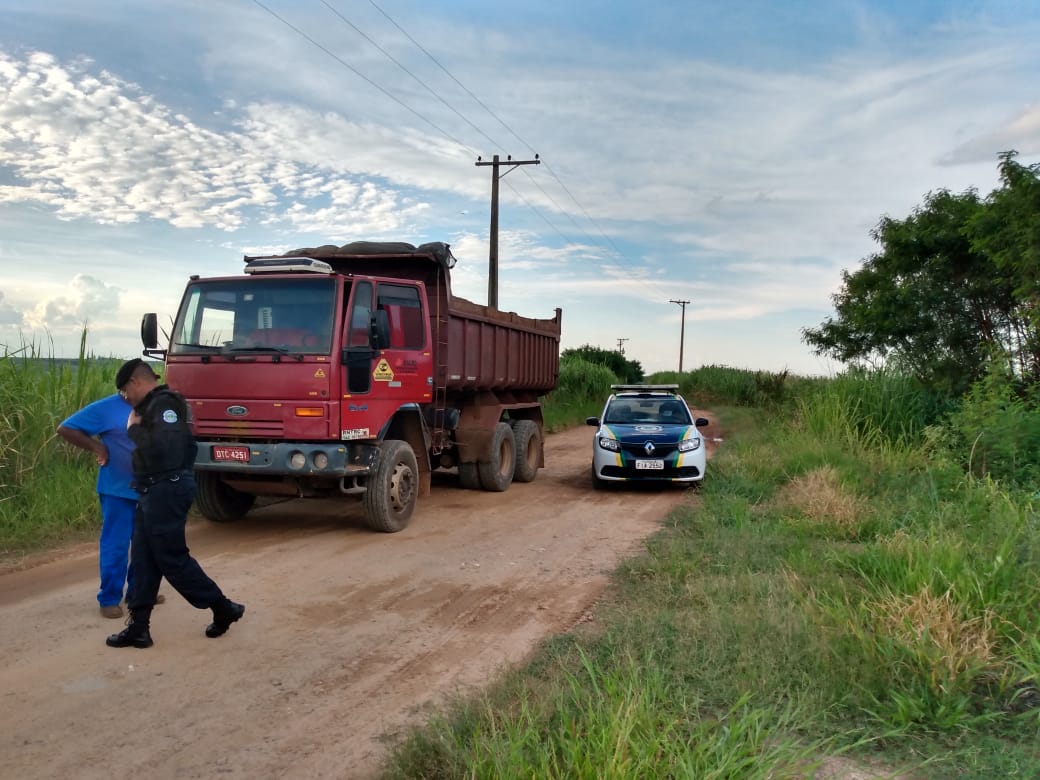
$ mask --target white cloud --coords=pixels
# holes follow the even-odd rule
[[[1026,155],[1034,155],[1040,152],[1040,102],[1027,107],[1005,122],[998,124],[968,140],[942,157],[939,161],[946,166],[992,159],[994,151],[1007,151],[1014,150]]]
[[[181,228],[213,227],[227,231],[242,228],[251,209],[268,212],[267,223],[283,223],[291,229],[348,231],[393,230],[422,210],[422,204],[398,204],[398,195],[370,181],[342,182],[343,167],[334,154],[340,142],[327,121],[309,129],[305,118],[272,126],[246,119],[242,126],[258,134],[212,132],[163,106],[132,84],[105,72],[93,74],[89,60],[62,65],[51,55],[36,52],[22,62],[0,52],[0,165],[12,172],[19,183],[0,186],[0,203],[36,203],[54,208],[60,219],[87,219],[104,224],[134,223],[142,219],[159,219]],[[305,198],[326,198],[331,202],[323,209],[304,202],[284,209],[278,203],[284,193]],[[254,111],[277,107],[254,106]]]
[[[121,290],[86,274],[77,274],[68,284],[65,294],[61,294],[41,300],[25,315],[26,324],[32,328],[60,331],[77,330],[97,319],[104,320],[111,317],[119,308]]]
[[[4,300],[4,293],[0,290],[0,326],[18,326],[22,325],[24,317],[23,312],[13,306]]]

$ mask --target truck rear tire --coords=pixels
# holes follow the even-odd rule
[[[372,530],[389,533],[398,532],[406,527],[415,509],[419,486],[417,461],[414,452],[406,442],[398,440],[384,440],[380,446],[381,451],[377,466],[368,478],[363,500],[367,524]]]
[[[459,462],[458,467],[459,480],[462,488],[470,490],[477,490],[481,489],[480,477],[477,463],[473,462]]]
[[[256,498],[253,494],[239,491],[226,485],[217,473],[206,471],[199,471],[195,473],[196,488],[195,505],[202,515],[212,521],[222,523],[231,522],[241,519],[253,506]]]
[[[538,425],[533,420],[516,420],[513,426],[513,431],[515,440],[516,462],[514,477],[515,481],[525,483],[531,482],[536,478],[541,456],[541,435]]]
[[[496,426],[492,439],[490,449],[490,461],[479,461],[478,468],[481,486],[484,490],[492,492],[504,492],[509,486],[513,480],[516,463],[516,450],[514,434],[510,424],[500,421]]]

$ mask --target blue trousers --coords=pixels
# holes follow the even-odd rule
[[[102,517],[102,526],[99,543],[99,560],[100,588],[96,598],[101,606],[117,605],[123,600],[124,586],[130,586],[133,580],[133,567],[128,565],[129,552],[137,500],[102,493],[98,494]]]
[[[173,588],[193,606],[200,609],[211,608],[226,602],[226,598],[215,582],[209,578],[195,559],[190,555],[185,536],[186,518],[194,497],[196,485],[190,471],[173,479],[162,480],[150,486],[137,485],[140,495],[135,519],[131,551],[134,574],[134,584],[128,595],[127,602],[135,621],[147,622],[162,578],[166,579]]]

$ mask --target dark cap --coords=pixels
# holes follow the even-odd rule
[[[122,390],[129,381],[136,370],[142,365],[147,366],[146,362],[140,358],[135,358],[125,362],[118,370],[115,377],[115,385],[118,390]],[[152,375],[156,376],[153,370]]]

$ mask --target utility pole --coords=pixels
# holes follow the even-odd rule
[[[618,350],[624,356],[624,352],[623,343],[629,340],[628,338],[617,338],[618,346],[617,344]]]
[[[681,332],[680,340],[679,363],[679,374],[683,372],[684,335],[685,321],[685,308],[689,301],[687,300],[679,300],[671,299],[670,302],[680,305],[682,309]]]
[[[540,164],[537,153],[534,160],[513,161],[509,155],[504,163],[500,162],[499,154],[494,154],[491,162],[482,161],[482,157],[478,157],[476,166],[493,166],[492,177],[489,264],[488,297],[488,306],[498,308],[498,244],[499,180],[520,165]],[[499,174],[500,166],[509,166],[505,172]]]

